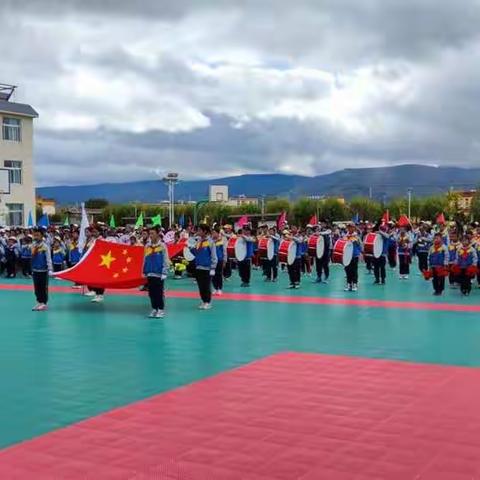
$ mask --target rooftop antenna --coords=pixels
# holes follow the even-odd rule
[[[17,88],[17,86],[13,85],[6,84],[0,83],[0,100],[9,101],[12,96]]]

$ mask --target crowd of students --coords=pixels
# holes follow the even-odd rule
[[[254,231],[248,224],[235,232],[231,225],[215,226],[201,225],[184,229],[177,226],[167,231],[157,227],[139,229],[127,228],[110,229],[99,225],[87,228],[84,248],[79,245],[79,227],[51,227],[47,229],[0,229],[0,273],[10,279],[20,275],[33,278],[37,303],[33,310],[46,310],[48,301],[48,275],[74,266],[79,262],[84,252],[99,238],[130,245],[143,245],[145,249],[144,272],[152,309],[149,317],[158,318],[164,317],[165,303],[165,281],[171,271],[177,279],[186,274],[196,280],[201,301],[200,310],[211,309],[212,296],[222,295],[224,280],[229,280],[236,269],[244,288],[250,287],[251,269],[261,269],[266,282],[277,282],[280,269],[287,271],[291,290],[300,288],[303,279],[314,276],[315,283],[328,283],[333,249],[338,239],[344,239],[353,244],[352,262],[344,266],[345,291],[358,292],[359,264],[363,258],[368,273],[372,274],[375,285],[386,285],[387,267],[398,269],[399,279],[408,280],[413,261],[416,257],[419,272],[432,281],[434,295],[440,295],[444,292],[447,277],[451,288],[459,288],[463,295],[470,295],[474,277],[480,285],[480,228],[475,224],[462,227],[442,224],[431,226],[427,221],[415,225],[399,226],[392,222],[374,224],[367,222],[339,224],[321,223],[300,228],[293,225],[280,231],[274,226],[260,226]],[[374,232],[383,238],[382,252],[377,258],[364,252],[363,243],[367,235]],[[227,256],[227,243],[233,237],[243,238],[246,245],[245,259],[239,261]],[[279,248],[284,239],[295,243],[295,259],[289,264],[279,262]],[[187,241],[191,256],[184,255],[170,260],[166,243]],[[309,255],[307,244],[310,238],[321,234],[324,240],[324,253],[320,258]],[[259,254],[258,243],[264,237],[272,239],[274,247],[273,258],[262,258]],[[93,288],[85,292],[96,303],[103,301],[104,290]],[[72,288],[83,288],[76,285]]]

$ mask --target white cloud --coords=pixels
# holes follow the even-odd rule
[[[0,6],[0,42],[6,46],[14,37],[16,46],[2,51],[2,81],[20,84],[17,100],[30,102],[38,110],[36,154],[40,184],[59,183],[86,182],[107,176],[117,181],[148,177],[155,168],[175,164],[185,177],[259,171],[290,171],[313,175],[344,167],[417,162],[433,164],[477,165],[480,142],[478,100],[480,93],[480,40],[478,34],[480,7],[477,0],[454,2],[374,0],[314,0],[258,2],[252,0],[212,2],[144,0],[140,2],[75,0],[6,2]]]

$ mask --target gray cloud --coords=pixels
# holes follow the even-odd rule
[[[233,1],[160,1],[26,0],[19,2],[4,0],[0,6],[0,42],[5,46],[15,39],[15,48],[3,49],[1,81],[19,84],[18,101],[28,101],[40,111],[36,137],[37,178],[40,184],[81,183],[149,178],[155,169],[168,170],[174,165],[184,177],[210,177],[247,172],[288,172],[318,174],[341,168],[418,162],[432,164],[478,166],[480,136],[476,127],[479,121],[480,73],[479,0],[463,0],[452,3],[429,0],[369,0]]]

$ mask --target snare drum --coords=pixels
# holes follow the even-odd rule
[[[372,256],[377,259],[380,258],[383,252],[383,245],[384,239],[380,234],[374,233],[370,233],[366,235],[364,242],[364,256]]]
[[[233,237],[228,240],[227,246],[227,255],[228,259],[234,259],[241,262],[241,261],[245,260],[247,253],[247,247],[246,242],[243,238]]]
[[[258,240],[258,250],[260,259],[265,260],[272,260],[274,255],[274,243],[272,239],[270,238],[265,237]]]
[[[338,264],[342,264],[343,266],[347,266],[351,263],[353,256],[353,243],[347,240],[340,239],[335,242],[332,259],[332,263]]]
[[[278,253],[279,257],[279,262],[284,263],[288,265],[292,265],[295,261],[296,257],[296,245],[294,241],[287,240],[283,240],[280,244]]]
[[[325,249],[325,243],[323,235],[314,235],[309,238],[308,243],[308,252],[311,257],[319,259],[323,257]]]

